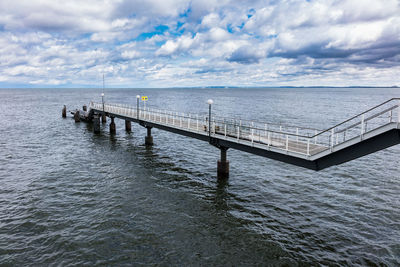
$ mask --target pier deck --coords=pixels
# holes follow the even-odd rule
[[[117,118],[137,123],[144,127],[148,128],[148,135],[151,135],[151,128],[156,128],[205,141],[221,149],[221,153],[226,153],[226,149],[232,148],[303,167],[314,170],[319,170],[357,158],[400,143],[400,98],[393,98],[328,129],[322,131],[310,128],[256,122],[212,116],[203,115],[195,114],[186,114],[150,108],[144,109],[132,106],[118,104],[90,102],[89,110],[82,115],[90,120],[95,114],[100,115],[104,114],[112,119]]]

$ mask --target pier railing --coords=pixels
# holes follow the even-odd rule
[[[202,114],[183,113],[153,108],[145,108],[120,104],[106,103],[90,103],[90,108],[105,112],[152,122],[203,134],[208,134],[214,137],[223,138],[240,143],[245,143],[252,146],[261,146],[268,149],[272,147],[283,150],[308,156],[314,155],[323,151],[332,150],[337,146],[347,141],[357,138],[361,140],[366,133],[384,126],[391,123],[400,123],[400,98],[393,98],[328,129],[324,130],[320,130],[312,128],[284,125],[273,123],[266,123],[215,116],[211,116],[211,129],[209,129],[209,116]]]

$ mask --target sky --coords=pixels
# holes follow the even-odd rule
[[[101,87],[104,73],[106,87],[127,87],[131,88],[164,87],[242,86],[244,87],[281,86],[400,86],[400,0],[273,0],[269,1],[191,0],[62,0],[0,0],[0,87]]]

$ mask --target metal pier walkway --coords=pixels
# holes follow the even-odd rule
[[[152,144],[151,130],[153,127],[205,141],[221,149],[221,159],[218,163],[218,174],[229,173],[229,163],[226,159],[226,149],[232,148],[314,170],[319,170],[346,162],[400,143],[400,98],[393,98],[328,129],[321,131],[316,129],[232,119],[215,116],[210,116],[186,114],[149,108],[145,109],[126,105],[90,102],[89,111],[83,111],[80,117],[85,117],[89,120],[98,123],[101,115],[110,117],[115,131],[114,117],[126,120],[126,126],[130,128],[130,122],[138,123],[147,129],[146,143]]]

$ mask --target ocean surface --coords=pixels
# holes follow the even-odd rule
[[[400,266],[400,146],[395,146],[350,162],[317,172],[230,149],[227,154],[230,165],[230,179],[226,182],[217,182],[216,172],[219,150],[204,142],[155,129],[152,131],[155,145],[149,149],[144,146],[145,129],[132,123],[133,133],[125,133],[123,120],[116,120],[118,134],[110,136],[107,124],[102,125],[101,134],[94,135],[90,124],[74,122],[69,113],[65,120],[60,116],[63,105],[72,110],[92,101],[101,101],[101,89],[0,89],[0,266],[88,265],[93,266],[109,265],[124,266],[134,265],[187,266],[298,266],[319,265],[342,266]],[[326,128],[393,97],[400,97],[400,88],[261,88],[181,89],[105,89],[105,101],[136,105],[136,94],[149,96],[148,106],[183,112],[208,112],[207,99],[213,98],[213,114],[272,122]]]

